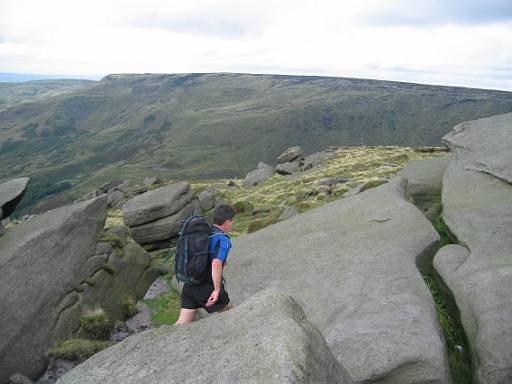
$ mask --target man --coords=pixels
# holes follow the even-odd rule
[[[232,308],[228,294],[225,288],[222,275],[229,251],[231,247],[231,242],[229,237],[225,234],[231,231],[235,215],[235,211],[230,205],[218,205],[214,212],[213,221],[213,232],[211,237],[209,249],[211,263],[208,265],[212,272],[208,274],[208,279],[205,283],[198,285],[191,285],[185,284],[182,291],[181,300],[181,309],[179,317],[175,324],[184,324],[194,321],[198,308],[203,307],[208,313],[221,312]]]

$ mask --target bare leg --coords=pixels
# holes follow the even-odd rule
[[[197,309],[190,309],[182,308],[178,319],[175,324],[182,324],[189,323],[195,320],[196,312],[197,314]]]

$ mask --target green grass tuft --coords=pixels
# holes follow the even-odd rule
[[[446,301],[433,274],[423,275],[425,282],[431,291],[434,299],[435,307],[438,320],[442,328],[446,343],[448,358],[453,384],[469,384],[473,383],[470,352],[468,348],[462,326],[456,319],[456,316],[451,313],[448,309]]]
[[[49,357],[60,358],[75,361],[82,362],[84,361],[96,353],[111,346],[113,343],[109,341],[104,341],[81,339],[71,339],[63,342],[49,350]]]
[[[80,325],[82,333],[84,333],[87,338],[93,340],[107,340],[110,335],[111,326],[111,322],[109,318],[103,309],[99,307],[92,309],[88,309],[84,311],[80,319]]]
[[[162,294],[154,299],[146,299],[142,301],[149,307],[151,315],[151,321],[152,325],[157,327],[166,324],[174,324],[178,318],[181,307],[181,301],[178,293],[174,291],[170,291]]]

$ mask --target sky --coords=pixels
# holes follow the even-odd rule
[[[0,72],[76,76],[101,76],[112,73],[170,73],[213,72],[263,73],[351,77],[393,80],[429,84],[452,85],[507,90],[512,91],[512,0],[340,0],[336,1],[268,0],[101,0],[0,0]]]

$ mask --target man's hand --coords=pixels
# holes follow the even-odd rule
[[[211,294],[206,304],[206,306],[211,306],[216,303],[218,299],[220,294],[220,290],[214,290]]]

